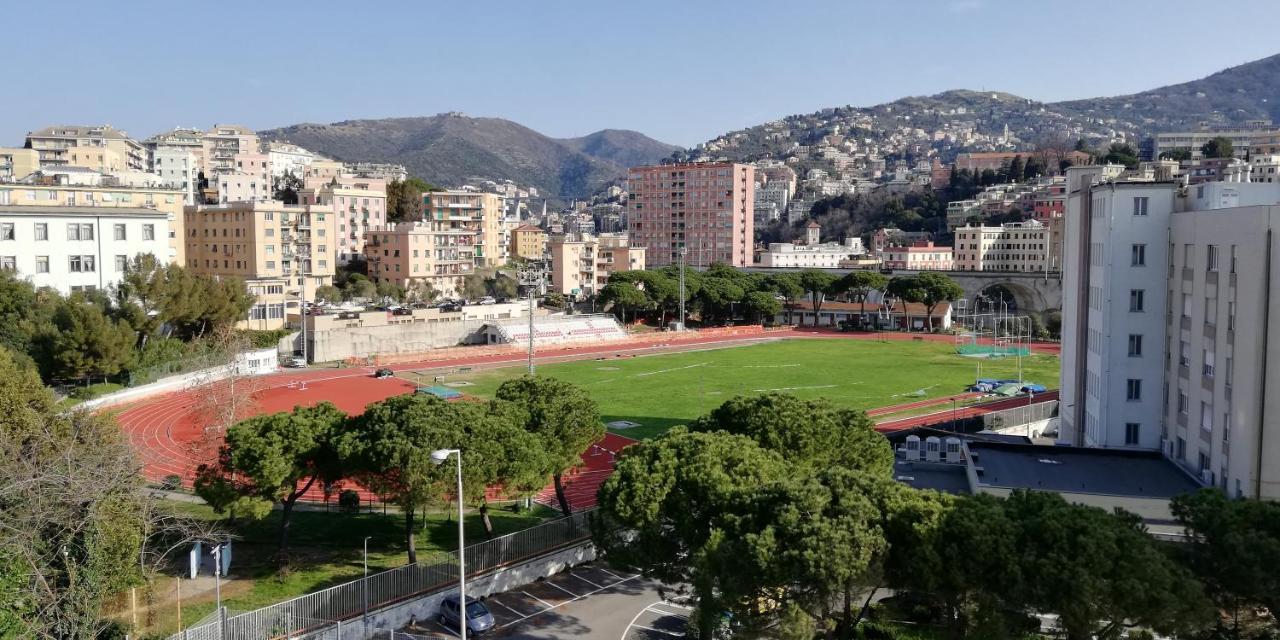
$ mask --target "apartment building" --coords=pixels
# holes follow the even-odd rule
[[[128,209],[139,208],[153,210],[163,213],[167,223],[161,238],[169,248],[156,255],[165,261],[183,263],[182,233],[184,197],[182,191],[160,187],[133,187],[102,183],[101,176],[95,173],[98,179],[93,184],[81,185],[59,182],[45,178],[41,183],[0,183],[0,206],[9,205],[43,207],[65,207],[103,209]]]
[[[548,234],[539,227],[531,224],[521,224],[510,231],[510,245],[509,254],[513,259],[534,260],[542,260],[547,253],[548,241]]]
[[[298,205],[287,205],[274,201],[244,201],[215,205],[186,206],[184,213],[186,266],[195,273],[243,279],[256,300],[242,326],[254,329],[272,329],[284,327],[289,313],[300,314],[303,301],[314,301],[316,288],[331,284],[337,262],[334,241],[337,237],[337,221],[331,212]]]
[[[0,270],[10,270],[38,287],[50,287],[65,295],[78,291],[106,290],[120,281],[129,262],[141,254],[150,254],[163,262],[169,260],[168,216],[158,209],[138,207],[107,207],[48,205],[44,206],[0,204]]]
[[[933,270],[948,271],[954,268],[953,247],[937,246],[931,241],[918,241],[908,246],[895,245],[886,247],[881,254],[883,267],[888,269],[929,271]]]
[[[956,271],[998,271],[1043,272],[1056,269],[1058,265],[1049,259],[1054,252],[1049,225],[1033,220],[1023,222],[1007,223],[1000,226],[982,226],[968,225],[956,229],[954,233],[954,261]]]
[[[645,269],[647,250],[643,247],[631,246],[626,234],[600,234],[599,236],[583,235],[562,235],[550,237],[548,244],[548,254],[551,260],[550,277],[553,290],[576,299],[591,297],[597,294],[607,283],[609,277],[613,272]]]
[[[1280,128],[1265,120],[1256,120],[1240,125],[1218,126],[1204,126],[1194,131],[1182,132],[1169,132],[1156,134],[1152,160],[1158,158],[1164,153],[1178,149],[1188,149],[1194,159],[1202,156],[1201,148],[1212,139],[1218,137],[1225,137],[1231,140],[1236,157],[1243,158],[1253,144],[1265,144],[1269,140],[1280,134]]]
[[[203,133],[201,140],[204,162],[203,170],[212,184],[214,176],[236,171],[236,155],[259,153],[259,139],[256,133],[249,128],[237,125],[227,125],[215,124],[213,128]]]
[[[149,152],[151,164],[148,169],[154,171],[156,167],[154,163],[156,155],[162,153],[179,155],[183,152],[189,153],[194,157],[193,173],[198,176],[204,169],[204,132],[199,129],[178,127],[170,131],[155,135],[143,141],[142,144]]]
[[[28,133],[24,147],[38,151],[41,167],[78,166],[98,170],[98,166],[119,163],[119,169],[143,171],[148,170],[146,149],[138,142],[129,137],[126,132],[107,125],[84,126],[80,125],[57,125]]]
[[[235,154],[227,168],[216,174],[216,183],[219,203],[272,200],[273,196],[272,183],[268,155],[256,152]]]
[[[0,181],[5,182],[20,180],[40,169],[39,152],[33,149],[0,147]]]
[[[1268,369],[1280,356],[1280,313],[1274,293],[1277,271],[1275,240],[1280,227],[1280,184],[1216,183],[1191,188],[1170,219],[1168,278],[1170,304],[1163,318],[1165,395],[1162,434],[1163,453],[1209,486],[1216,486],[1235,497],[1280,498],[1280,409],[1273,400],[1280,394],[1280,380]]]
[[[687,264],[702,267],[718,262],[740,267],[747,267],[752,259],[755,192],[754,167],[742,164],[710,162],[639,167],[629,169],[628,233],[632,246],[646,248],[646,261],[656,267],[679,263],[683,249]]]
[[[464,226],[456,226],[449,220],[405,221],[394,225],[373,226],[367,230],[363,247],[370,277],[377,281],[389,281],[408,290],[423,281],[444,298],[461,298],[464,277],[474,272],[477,265],[475,254],[476,231]]]
[[[346,264],[354,258],[364,254],[365,238],[370,228],[387,226],[386,180],[358,177],[345,174],[326,178],[307,178],[304,182],[304,188],[299,191],[299,202],[304,205],[324,206],[330,210],[338,220],[338,236],[337,247],[339,264]]]
[[[285,142],[268,142],[267,145],[268,162],[271,178],[280,178],[287,174],[301,179],[305,176],[307,168],[316,158],[315,154],[304,148]]]
[[[162,146],[151,151],[151,161],[152,171],[159,179],[158,184],[165,187],[182,191],[184,195],[184,205],[196,204],[195,198],[199,179],[199,172],[197,156],[187,148],[175,146]]]
[[[440,228],[469,230],[474,233],[473,252],[475,266],[489,268],[501,266],[505,261],[506,245],[503,241],[504,231],[503,198],[496,194],[464,190],[430,192],[423,195],[424,209],[423,213],[426,220],[437,223]]]

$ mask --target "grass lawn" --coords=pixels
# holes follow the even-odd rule
[[[404,522],[399,512],[346,514],[335,511],[295,511],[290,534],[290,568],[280,572],[273,560],[276,549],[280,512],[276,511],[263,520],[228,527],[238,538],[233,544],[233,560],[229,580],[223,584],[223,599],[229,609],[235,612],[251,610],[361,577],[363,537],[369,536],[369,572],[374,573],[406,564]],[[456,510],[429,511],[417,534],[416,543],[420,558],[436,552],[457,550]],[[489,512],[497,536],[527,528],[559,514],[536,504],[534,510],[517,513],[494,507]],[[214,593],[192,594],[190,585],[185,585],[181,620],[187,626],[215,610]],[[145,638],[177,631],[177,602],[156,604],[150,624],[141,629]],[[465,520],[468,545],[486,540],[479,515],[471,512]],[[201,518],[217,519],[211,508],[203,504],[173,503],[178,512]],[[121,619],[129,620],[126,597],[110,609]],[[161,578],[157,589],[167,594],[174,589],[174,577]],[[185,554],[178,561],[185,566]]]
[[[647,356],[578,361],[538,366],[538,373],[556,377],[586,388],[596,399],[606,422],[625,420],[642,425],[616,432],[632,437],[649,439],[707,412],[733,396],[783,391],[805,398],[825,398],[840,406],[869,409],[959,393],[974,382],[980,365],[982,377],[1017,378],[1017,359],[979,360],[958,355],[951,344],[932,342],[817,339],[790,339],[753,345]],[[481,397],[490,397],[501,382],[524,373],[521,366],[450,376],[448,382],[471,382],[457,390]],[[1023,379],[1057,389],[1059,379],[1058,358],[1046,354],[1022,357]]]

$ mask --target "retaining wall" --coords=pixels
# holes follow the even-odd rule
[[[227,378],[235,371],[243,375],[266,375],[278,371],[278,349],[270,348],[238,354],[236,364],[219,366],[167,377],[148,384],[125,389],[80,403],[76,408],[91,410],[124,404],[155,395],[183,390]]]

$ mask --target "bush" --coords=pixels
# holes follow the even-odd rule
[[[346,513],[358,513],[361,501],[358,492],[351,489],[345,489],[339,493],[338,502],[340,511]]]
[[[182,476],[175,474],[169,474],[164,477],[160,485],[162,489],[170,491],[180,490],[183,486]]]
[[[278,345],[279,341],[292,333],[290,329],[277,329],[275,330],[244,330],[242,333],[248,340],[252,347],[261,349],[275,347]]]
[[[73,398],[80,400],[90,400],[122,389],[124,385],[108,382],[104,382],[75,388],[68,394]]]

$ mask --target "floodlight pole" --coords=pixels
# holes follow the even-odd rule
[[[545,277],[542,265],[531,262],[517,270],[519,282],[527,287],[528,299],[528,348],[527,363],[528,375],[535,376],[535,368],[534,359],[535,349],[534,318],[536,307],[535,297]]]
[[[685,267],[687,248],[683,245],[678,248],[679,262],[679,309],[680,325],[679,329],[682,333],[685,329],[685,301],[686,297],[685,290]]]

